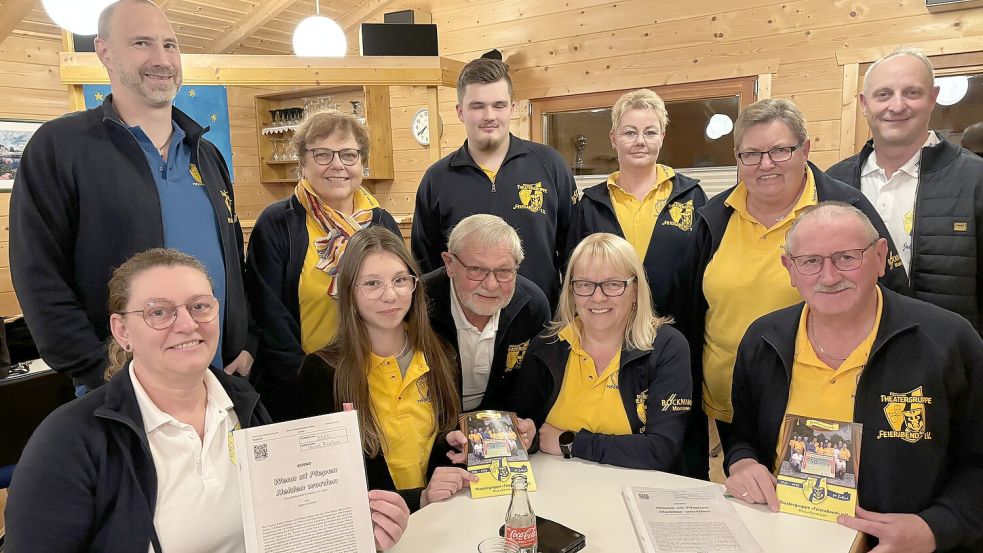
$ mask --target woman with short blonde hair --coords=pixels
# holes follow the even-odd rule
[[[549,330],[532,340],[524,356],[513,395],[513,409],[519,416],[531,418],[539,428],[539,448],[550,454],[579,457],[603,463],[681,473],[683,466],[681,453],[687,418],[692,405],[689,349],[683,336],[652,310],[644,268],[629,242],[610,233],[595,233],[584,239],[574,250],[563,282],[558,313]]]

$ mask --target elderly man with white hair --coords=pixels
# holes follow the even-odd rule
[[[775,491],[776,446],[788,440],[781,430],[785,414],[863,424],[856,517],[841,516],[839,522],[879,540],[878,552],[980,551],[983,546],[983,514],[978,505],[983,492],[983,431],[978,416],[983,400],[983,341],[965,319],[936,306],[892,292],[877,283],[884,270],[888,247],[863,213],[845,203],[825,202],[803,213],[788,232],[782,263],[805,302],[763,316],[750,326],[739,347],[733,382],[733,439],[725,460],[728,492],[749,503],[766,503],[774,511],[780,506]]]
[[[423,280],[429,301],[431,325],[456,351],[461,371],[462,404],[464,411],[504,408],[513,384],[514,372],[524,356],[530,340],[542,331],[552,315],[545,293],[532,281],[518,274],[518,269],[524,258],[523,247],[517,232],[503,218],[487,214],[476,214],[462,219],[451,232],[446,251],[441,254],[445,266],[424,276]]]

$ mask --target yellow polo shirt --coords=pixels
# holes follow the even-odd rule
[[[731,422],[733,411],[731,401],[731,385],[738,346],[750,324],[760,317],[771,312],[801,302],[801,296],[790,283],[790,278],[780,259],[785,236],[795,218],[803,210],[817,203],[815,183],[811,170],[807,170],[806,186],[791,212],[769,229],[756,221],[747,209],[747,189],[742,181],[724,203],[734,209],[719,246],[704,272],[703,291],[709,306],[705,320],[703,363],[704,369],[703,398],[705,412],[714,419]]]
[[[877,308],[874,325],[864,340],[850,353],[845,361],[835,370],[819,358],[808,337],[807,324],[809,308],[806,304],[801,314],[795,341],[795,350],[788,401],[785,414],[847,422],[852,422],[854,418],[854,401],[858,380],[867,363],[878,330],[882,312],[882,293],[877,287]],[[820,447],[816,451],[826,455],[833,455],[835,449]],[[782,439],[781,437],[776,452],[780,456]]]
[[[302,347],[306,355],[325,347],[335,336],[339,323],[339,317],[337,300],[331,297],[327,291],[332,278],[316,267],[319,257],[313,241],[325,235],[318,224],[309,213],[305,219],[309,242],[299,280],[298,292]],[[353,197],[355,212],[366,209],[370,209],[379,205],[364,189],[358,189]]]
[[[382,358],[372,353],[369,362],[368,379],[369,395],[376,420],[382,434],[382,449],[391,476],[397,489],[424,487],[429,458],[436,434],[436,421],[431,397],[429,368],[422,352],[416,351],[403,378],[394,356]]]
[[[558,338],[569,343],[571,348],[558,397],[547,417],[546,422],[559,429],[577,431],[585,429],[598,434],[625,435],[632,433],[619,388],[620,358],[620,350],[599,375],[593,359],[583,350],[573,326],[569,325],[558,333]],[[578,319],[574,324],[580,324]]]
[[[622,189],[618,183],[620,176],[620,172],[614,172],[609,177],[607,183],[612,203],[618,222],[627,241],[632,245],[640,259],[644,260],[648,249],[656,222],[667,202],[672,190],[672,183],[670,179],[676,174],[672,168],[659,164],[657,168],[656,183],[641,200]]]

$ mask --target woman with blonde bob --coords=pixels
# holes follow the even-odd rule
[[[399,491],[413,511],[450,496],[474,478],[465,469],[442,466],[450,463],[446,454],[451,450],[445,435],[456,427],[460,406],[456,369],[451,350],[431,329],[419,267],[409,254],[402,239],[382,227],[364,229],[352,238],[338,268],[340,328],[331,344],[307,357],[300,370],[297,402],[301,416],[310,416],[352,408],[357,409],[370,487]]]
[[[562,287],[557,316],[549,329],[531,342],[522,362],[512,406],[519,416],[531,418],[539,428],[539,448],[547,453],[627,467],[679,472],[682,468],[681,447],[691,403],[691,381],[688,346],[682,335],[654,313],[644,269],[632,246],[624,239],[609,233],[596,233],[585,238],[573,251]]]
[[[257,394],[246,381],[209,368],[220,339],[219,304],[205,268],[196,258],[174,250],[152,249],[130,258],[115,270],[108,287],[111,337],[108,382],[87,395],[59,408],[44,420],[32,436],[14,474],[6,511],[7,550],[58,553],[124,551],[237,553],[245,550],[237,470],[227,437],[236,429],[262,425],[270,420]],[[372,490],[369,497],[377,548],[388,549],[396,543],[407,526],[409,510],[401,496],[387,491]]]

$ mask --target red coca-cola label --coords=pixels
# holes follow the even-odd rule
[[[525,527],[515,527],[507,526],[505,532],[506,549],[511,546],[521,548],[527,548],[537,544],[538,540],[537,529],[535,525]]]

